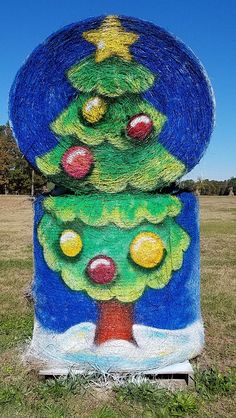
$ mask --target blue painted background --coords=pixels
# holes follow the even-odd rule
[[[182,268],[173,274],[172,278],[167,286],[160,290],[154,290],[150,289],[146,290],[141,298],[135,303],[135,323],[166,329],[176,329],[183,328],[194,321],[200,318],[200,299],[199,242],[198,203],[195,196],[189,193],[180,193],[178,196],[184,205],[181,214],[178,216],[177,221],[191,237],[191,243],[188,249],[185,253]],[[34,292],[36,300],[35,309],[36,317],[44,327],[55,331],[62,332],[72,326],[81,322],[96,322],[97,316],[97,310],[96,303],[89,297],[85,293],[73,291],[67,287],[58,274],[49,269],[44,260],[42,249],[37,238],[37,225],[43,214],[42,205],[43,197],[39,197],[35,204],[34,246],[35,264],[35,275]]]
[[[122,24],[128,30],[138,33],[141,38],[130,48],[134,58],[159,76],[153,88],[143,96],[168,117],[168,121],[159,138],[160,142],[174,155],[186,164],[187,170],[191,170],[198,162],[202,156],[208,144],[213,126],[213,102],[208,82],[198,61],[191,51],[164,30],[152,24],[135,19],[122,18]],[[93,45],[84,40],[81,36],[84,31],[100,26],[103,16],[67,26],[54,34],[34,51],[18,73],[10,93],[9,110],[11,123],[20,148],[29,162],[35,165],[35,157],[43,154],[53,148],[57,143],[57,139],[49,129],[49,125],[75,97],[77,93],[69,83],[65,75],[68,69],[82,59],[92,54],[95,49]]]

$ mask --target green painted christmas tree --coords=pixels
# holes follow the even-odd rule
[[[49,197],[44,200],[45,213],[38,227],[38,238],[43,248],[45,260],[50,268],[60,274],[61,278],[71,290],[85,292],[98,303],[99,320],[96,325],[95,342],[99,344],[111,339],[122,339],[133,341],[132,329],[134,304],[147,288],[159,289],[167,285],[174,271],[181,268],[184,252],[189,246],[189,236],[175,221],[181,210],[181,203],[176,197],[142,192],[169,183],[173,174],[181,173],[185,168],[156,141],[167,118],[141,97],[141,93],[153,86],[154,76],[150,71],[134,61],[128,47],[137,40],[137,35],[124,31],[116,17],[107,17],[99,29],[84,33],[84,38],[98,46],[95,55],[84,60],[70,69],[67,74],[69,80],[79,93],[75,100],[51,123],[51,128],[58,137],[59,143],[52,151],[37,159],[38,168],[55,182],[78,192],[80,196]],[[140,191],[114,193],[123,190],[130,185]],[[93,193],[84,194],[88,187],[93,188]]]
[[[100,29],[84,33],[84,38],[98,46],[96,53],[73,66],[67,73],[68,80],[78,92],[78,96],[56,119],[51,125],[52,130],[58,138],[59,142],[55,148],[46,154],[37,158],[37,164],[40,170],[54,182],[79,192],[89,187],[95,189],[108,192],[117,192],[125,190],[127,186],[142,190],[150,190],[169,184],[173,178],[184,173],[184,165],[169,153],[157,140],[167,118],[144,99],[141,94],[153,86],[155,79],[153,74],[146,68],[134,60],[129,52],[128,46],[135,42],[139,36],[123,30],[118,19],[114,17],[107,17]]]
[[[119,195],[104,196],[100,194],[96,194],[85,196],[74,196],[50,197],[45,200],[44,207],[46,213],[41,220],[38,231],[39,241],[43,247],[45,260],[51,269],[60,273],[62,280],[74,291],[84,291],[99,304],[100,319],[97,325],[96,342],[101,343],[111,338],[132,340],[132,315],[134,303],[143,293],[147,287],[155,289],[162,288],[170,281],[173,272],[182,267],[183,253],[189,246],[189,238],[185,231],[174,220],[181,210],[181,202],[175,197],[167,195],[148,195],[143,193],[135,195],[127,193]]]

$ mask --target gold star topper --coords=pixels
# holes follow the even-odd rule
[[[129,51],[129,47],[140,37],[137,34],[130,32],[125,31],[121,24],[119,19],[115,16],[107,16],[104,20],[101,26],[97,30],[93,30],[89,31],[83,33],[83,37],[89,42],[94,44],[97,47],[95,55],[95,61],[100,62],[112,56],[118,56],[125,60],[131,61],[132,57]]]

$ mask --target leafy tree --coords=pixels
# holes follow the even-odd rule
[[[235,196],[236,194],[236,177],[231,177],[228,182],[228,187],[232,187],[233,188],[233,192]]]
[[[195,180],[190,179],[189,180],[185,180],[180,182],[180,188],[190,192],[192,192],[196,190],[196,185],[194,181]]]
[[[20,152],[15,142],[9,125],[4,126],[0,126],[0,193],[10,193],[29,194],[31,193],[32,179],[32,169],[23,156]],[[46,183],[46,179],[42,175],[35,173],[34,178],[34,189],[36,193],[42,191],[42,186]]]
[[[234,194],[236,194],[236,178],[232,177],[231,179],[220,181],[216,180],[202,179],[195,181],[191,179],[189,180],[184,180],[180,182],[180,188],[185,190],[194,192],[199,191],[201,195],[217,195],[224,196],[229,194],[229,192],[230,188],[234,188],[233,189]]]
[[[14,168],[16,158],[17,154],[17,148],[13,142],[11,136],[11,132],[9,126],[0,126],[0,189],[1,193],[8,193],[11,172]]]

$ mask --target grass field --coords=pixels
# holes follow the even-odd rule
[[[232,369],[234,363],[235,347],[234,342],[236,327],[235,321],[236,311],[235,297],[236,255],[236,197],[200,197],[201,212],[202,308],[206,332],[206,347],[203,353],[194,363],[198,370],[196,374],[196,391],[170,393],[165,390],[159,390],[151,384],[134,385],[129,384],[122,388],[102,390],[84,379],[73,379],[39,382],[36,373],[21,365],[20,358],[25,344],[31,335],[33,322],[33,308],[24,296],[24,291],[32,278],[32,247],[31,243],[32,227],[32,212],[30,199],[25,196],[0,196],[0,289],[1,337],[0,341],[1,363],[0,379],[1,383],[0,394],[0,416],[12,418],[45,417],[56,418],[71,417],[114,418],[125,417],[129,418],[150,417],[232,417],[236,417],[236,405],[233,400],[233,392],[235,388],[235,376]]]

